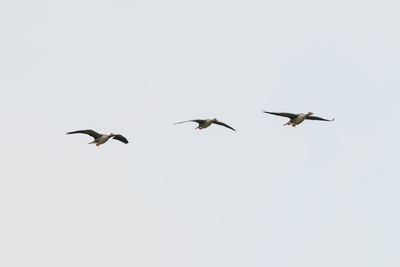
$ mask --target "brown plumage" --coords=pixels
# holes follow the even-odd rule
[[[228,125],[224,123],[219,121],[215,118],[213,119],[199,119],[183,121],[175,123],[173,124],[178,124],[188,122],[194,122],[198,123],[198,127],[195,128],[198,129],[204,129],[208,127],[212,124],[215,124],[223,126],[230,129],[234,131],[236,131],[235,129]]]
[[[303,122],[305,120],[313,120],[328,121],[332,121],[335,119],[332,119],[330,120],[315,116],[311,116],[314,114],[312,112],[308,112],[307,114],[302,113],[296,114],[292,113],[280,112],[274,112],[264,111],[262,112],[266,113],[279,116],[286,117],[290,119],[289,122],[288,122],[283,125],[292,125],[292,127],[294,127],[299,124]]]
[[[89,130],[80,130],[71,132],[67,132],[67,134],[74,134],[78,133],[85,134],[92,136],[94,139],[93,141],[88,144],[96,144],[96,146],[103,144],[109,140],[110,138],[115,139],[126,144],[128,144],[129,143],[127,139],[123,136],[119,134],[114,134],[112,133],[108,135],[106,134],[100,134],[96,132],[93,130],[87,129]]]

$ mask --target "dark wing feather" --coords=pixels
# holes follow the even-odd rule
[[[214,122],[212,123],[217,124],[228,128],[234,131],[237,131],[235,129],[228,125],[222,122],[216,121],[218,122]]]
[[[190,120],[173,123],[175,124],[179,124],[187,122],[195,122],[200,124],[205,122],[205,120],[198,119],[194,120]]]
[[[286,117],[292,119],[297,117],[299,115],[297,114],[290,113],[278,112],[272,112],[264,111],[262,112],[274,115]]]
[[[309,120],[313,120],[328,121],[334,121],[334,118],[330,120],[315,116],[308,116],[305,118]]]
[[[89,135],[96,139],[102,134],[100,134],[92,130],[77,130],[79,131],[67,132],[67,134],[73,134],[80,133]]]
[[[116,135],[112,138],[122,142],[126,144],[129,143],[127,139],[123,136],[119,134]]]

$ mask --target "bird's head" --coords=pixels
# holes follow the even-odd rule
[[[305,115],[310,116],[314,114],[315,113],[311,112],[309,112]]]
[[[110,133],[109,137],[114,137],[116,135],[114,133]]]
[[[218,122],[218,119],[217,118],[213,118],[212,121],[214,122]]]

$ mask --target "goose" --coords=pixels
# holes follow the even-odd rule
[[[305,114],[303,113],[296,114],[290,113],[278,112],[274,112],[262,111],[265,113],[290,118],[290,121],[289,121],[283,125],[292,125],[292,127],[294,127],[302,122],[307,119],[307,120],[311,120],[330,121],[334,121],[334,118],[330,120],[315,116],[311,116],[314,114],[311,112],[309,112]]]
[[[93,130],[87,129],[89,130],[79,130],[65,133],[68,134],[75,134],[80,133],[89,135],[93,137],[94,139],[93,141],[88,144],[96,144],[96,146],[98,146],[105,143],[111,138],[115,139],[122,142],[126,144],[128,143],[128,140],[123,136],[119,134],[114,134],[112,133],[108,135],[106,134],[100,134]]]
[[[213,119],[199,119],[183,121],[175,123],[173,124],[179,124],[187,122],[194,122],[198,123],[198,127],[194,128],[196,129],[200,129],[201,130],[208,127],[212,124],[215,124],[223,126],[228,128],[234,131],[236,131],[235,129],[228,125],[224,123],[219,121],[215,118]]]

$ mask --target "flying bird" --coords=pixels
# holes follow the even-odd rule
[[[314,114],[311,112],[306,113],[308,114],[301,113],[297,114],[280,112],[274,112],[262,111],[265,113],[289,118],[290,120],[286,123],[283,125],[292,125],[292,127],[294,127],[302,122],[307,119],[307,120],[311,120],[330,121],[334,121],[334,118],[330,120],[315,116],[311,116]]]
[[[80,133],[89,135],[93,137],[94,139],[93,141],[88,144],[96,144],[96,146],[98,146],[105,143],[111,138],[115,139],[122,142],[126,144],[128,143],[128,140],[123,136],[119,134],[114,134],[112,133],[108,135],[106,134],[100,134],[93,130],[89,130],[80,130],[71,132],[67,132],[67,134],[75,134]]]
[[[234,131],[236,131],[235,129],[228,125],[224,123],[219,121],[215,118],[213,119],[203,119],[189,120],[175,123],[173,124],[178,124],[188,122],[194,122],[198,123],[198,127],[195,128],[201,130],[208,127],[212,124],[215,124],[223,126],[228,128]]]

